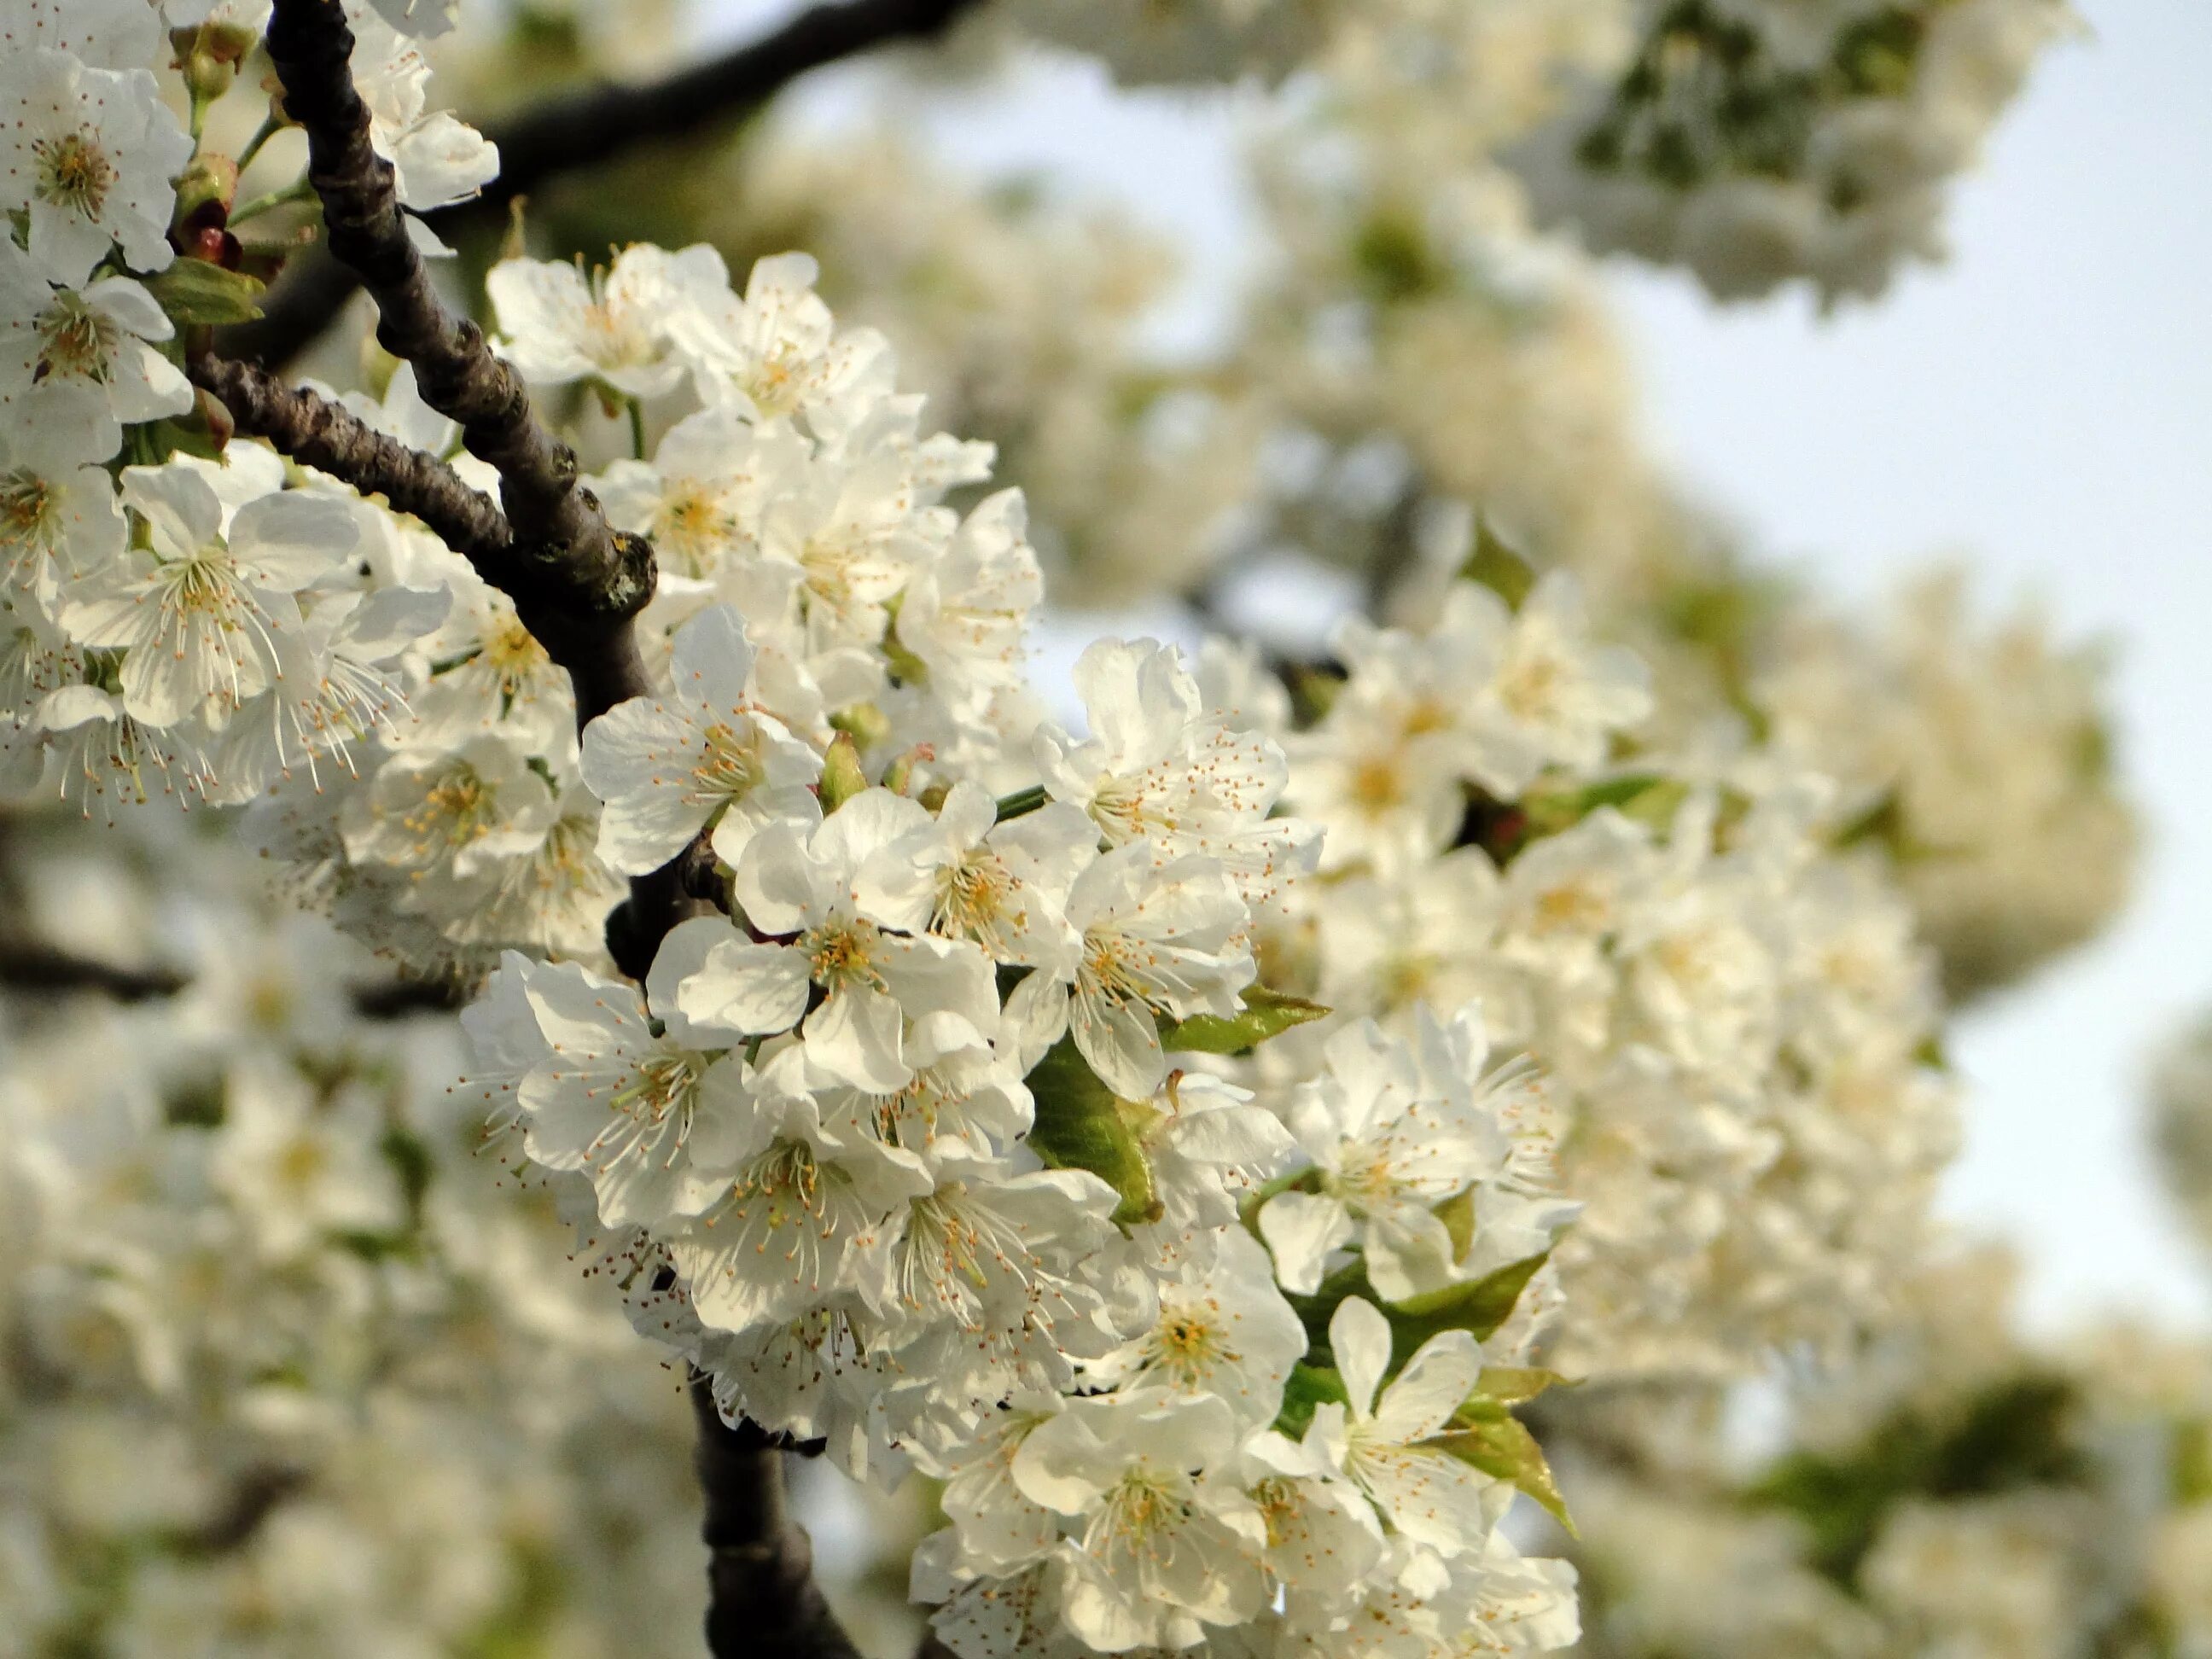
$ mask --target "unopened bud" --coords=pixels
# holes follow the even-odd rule
[[[200,154],[176,180],[176,222],[180,224],[190,222],[205,209],[219,207],[221,216],[226,217],[234,203],[239,177],[238,166],[230,157],[218,154]]]
[[[868,781],[860,762],[859,753],[850,736],[842,732],[828,750],[817,792],[824,814],[834,813],[843,803],[868,788]]]

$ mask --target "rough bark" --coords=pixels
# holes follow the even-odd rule
[[[338,423],[326,403],[310,404],[233,366],[202,365],[199,376],[235,388],[253,420],[233,409],[241,429],[264,429],[289,422],[292,439],[352,464],[328,469],[359,486],[389,495],[388,483],[439,512],[484,552],[526,625],[574,683],[580,727],[615,703],[651,692],[631,622],[653,592],[654,570],[649,545],[611,529],[593,497],[578,485],[576,458],[538,422],[520,377],[490,352],[476,325],[447,313],[404,228],[388,165],[374,153],[367,112],[349,76],[352,40],[339,0],[276,0],[267,40],[289,112],[309,137],[309,178],[322,204],[331,254],[359,276],[380,311],[376,337],[387,351],[414,366],[424,402],[459,422],[465,446],[498,471],[507,542],[499,550],[489,502],[453,495],[430,458],[396,456]],[[786,1510],[781,1449],[755,1426],[723,1425],[704,1381],[695,1379],[691,1394],[701,1431],[696,1462],[704,1495],[711,1596],[706,1636],[717,1659],[860,1659],[812,1578],[811,1546]],[[630,897],[608,921],[609,946],[623,972],[641,980],[674,923],[710,902],[712,859],[696,844],[662,869],[632,881]],[[948,11],[950,0],[902,0],[907,8]],[[893,5],[894,0],[854,0],[857,11]],[[606,147],[589,131],[578,135],[597,155]],[[574,121],[614,118],[579,111]]]
[[[496,503],[468,484],[447,464],[374,429],[342,406],[306,389],[292,388],[257,366],[215,357],[199,357],[187,364],[191,379],[225,404],[239,432],[265,439],[282,453],[345,481],[365,495],[382,495],[394,510],[416,517],[496,586],[507,587],[516,577],[508,567],[514,541],[509,524]]]
[[[787,1454],[773,1438],[749,1422],[732,1426],[722,1421],[707,1381],[695,1374],[689,1389],[699,1433],[694,1461],[707,1502],[702,1534],[709,1553],[710,1604],[705,1625],[708,1650],[718,1659],[860,1659],[857,1650],[833,1616],[812,1575],[811,1542],[788,1513],[785,1479]]]
[[[741,118],[759,108],[792,82],[811,70],[890,44],[933,39],[981,0],[840,0],[807,9],[768,34],[659,80],[640,84],[599,83],[558,93],[485,131],[500,151],[501,172],[479,198],[425,216],[443,235],[497,221],[507,204],[556,178],[605,164],[647,143],[674,139]],[[262,319],[224,331],[225,351],[278,366],[295,356],[329,327],[359,284],[346,264],[308,252],[299,257],[271,295]]]
[[[310,180],[321,201],[331,253],[358,276],[379,308],[377,338],[389,353],[413,365],[424,402],[459,423],[465,447],[500,473],[501,505],[513,533],[514,598],[526,623],[574,683],[580,720],[650,690],[630,623],[654,591],[651,550],[641,539],[614,531],[579,477],[575,456],[537,420],[520,376],[490,351],[477,325],[447,312],[408,234],[394,190],[392,167],[373,150],[368,112],[352,82],[349,63],[354,42],[339,0],[277,0],[266,39],[289,114],[307,133]]]

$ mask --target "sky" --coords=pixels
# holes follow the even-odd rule
[[[2028,1315],[2046,1328],[2118,1307],[2212,1325],[2212,1275],[2200,1274],[2153,1177],[2142,1133],[2144,1069],[2152,1047],[2212,992],[2212,6],[2201,0],[2087,0],[2088,31],[2052,50],[1951,205],[1949,263],[1910,272],[1882,302],[1821,318],[1804,295],[1717,308],[1686,278],[1621,262],[1606,267],[1640,365],[1651,441],[1702,497],[1835,592],[1870,604],[1930,558],[1966,558],[1992,606],[2037,597],[2072,635],[2110,640],[2120,760],[2146,821],[2148,843],[2134,903],[2105,937],[1963,1018],[1952,1048],[1970,1091],[1966,1148],[1947,1183],[1945,1209],[1965,1227],[2012,1237],[2028,1255]],[[1115,196],[1179,241],[1193,273],[1161,324],[1164,339],[1200,340],[1219,325],[1253,243],[1234,152],[1232,100],[1176,94],[1117,95],[1086,67],[1035,69],[1004,94],[921,111],[938,149],[981,172],[1039,167]],[[871,107],[883,88],[865,72],[822,78],[805,88],[804,115],[836,121]],[[775,9],[749,3],[722,8],[715,33],[739,35]]]

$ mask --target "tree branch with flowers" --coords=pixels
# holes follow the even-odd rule
[[[11,878],[0,1100],[0,1595],[43,1652],[681,1653],[989,1659],[1656,1651],[1653,1513],[1784,1561],[1764,1577],[1851,1628],[1900,1620],[1936,1503],[2095,1485],[2091,1377],[1937,1353],[1952,1285],[1929,1205],[1955,1132],[1946,1000],[2021,972],[2102,914],[2005,878],[2039,836],[2126,848],[2083,661],[2019,635],[1973,635],[1939,591],[1893,640],[1754,575],[1651,475],[1607,393],[1590,289],[1538,220],[1692,268],[1715,292],[1869,293],[1925,247],[1943,191],[2056,21],[2048,0],[1794,10],[1585,0],[1564,7],[836,0],[698,64],[554,95],[482,133],[428,100],[431,62],[470,64],[457,0],[17,0],[1,83],[10,226],[0,240],[0,759]],[[803,75],[890,43],[944,41],[943,74],[976,76],[1023,40],[1080,52],[1127,84],[1243,82],[1275,112],[1254,172],[1279,247],[1228,344],[1166,368],[1132,343],[1155,264],[1125,225],[945,179],[895,146],[733,126]],[[1364,598],[1320,635],[1091,640],[1059,708],[1034,668],[1045,596],[1201,595],[1212,623],[1313,563],[1346,566]],[[1778,1352],[1895,1352],[1960,1392],[1923,1399],[1875,1364],[1850,1427],[1746,1475],[1720,1443],[1728,1393]],[[532,210],[488,270],[438,233],[651,145],[676,145],[665,178]],[[1975,741],[1943,726],[1979,682],[2041,768],[2035,811],[1988,811]],[[801,1526],[826,1469],[875,1504],[896,1615]],[[288,375],[356,285],[376,311],[355,390]],[[477,75],[531,77],[600,17],[522,9]],[[547,258],[591,213],[696,219],[697,239]],[[104,864],[77,854],[71,812],[106,821]]]

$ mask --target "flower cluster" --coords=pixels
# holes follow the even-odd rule
[[[2139,831],[2116,787],[2107,713],[2100,705],[2107,653],[2053,641],[2047,620],[2029,611],[1987,626],[1973,617],[1963,577],[1953,571],[1923,579],[1903,592],[1877,633],[1804,609],[1781,620],[1748,688],[1778,749],[1832,772],[1844,788],[1835,806],[1839,823],[1883,846],[1928,939],[1942,956],[1946,991],[1959,1000],[2017,977],[2030,967],[2090,937],[2126,900],[2134,871]]]
[[[469,1014],[478,1086],[524,1168],[570,1196],[594,1257],[620,1262],[639,1324],[709,1376],[726,1414],[827,1445],[849,1473],[890,1480],[913,1464],[952,1482],[954,1528],[918,1559],[917,1590],[945,1601],[945,1638],[970,1659],[1010,1651],[1002,1610],[1103,1652],[1191,1645],[1210,1627],[1266,1623],[1299,1643],[1375,1618],[1441,1644],[1487,1623],[1554,1646],[1572,1631],[1571,1598],[1556,1569],[1522,1564],[1493,1528],[1515,1486],[1541,1468],[1484,1382],[1482,1346],[1513,1306],[1570,1208],[1522,1195],[1537,1176],[1511,1133],[1534,1085],[1523,1069],[1486,1074],[1487,1046],[1472,1015],[1404,1040],[1352,1027],[1279,1112],[1183,1057],[1245,1049],[1318,1012],[1260,983],[1254,930],[1316,860],[1312,828],[1274,814],[1287,775],[1281,749],[1212,703],[1177,651],[1149,641],[1097,643],[1077,666],[1087,735],[1042,720],[1024,695],[1023,641],[1041,584],[1013,491],[954,511],[945,492],[983,480],[988,450],[922,431],[880,336],[835,330],[803,258],[765,259],[736,295],[709,255],[632,247],[605,273],[511,261],[490,278],[508,354],[537,385],[586,384],[644,435],[597,480],[615,520],[651,536],[669,572],[643,627],[666,647],[664,690],[615,707],[584,728],[576,772],[598,808],[593,854],[615,873],[641,876],[696,848],[720,903],[666,935],[641,992],[576,963],[508,955]],[[368,784],[371,832],[415,849],[441,774],[401,750]],[[1328,1565],[1279,1544],[1308,1512],[1370,1547]],[[1391,1308],[1429,1307],[1429,1340],[1392,1350],[1391,1319],[1350,1291],[1363,1283]],[[457,751],[479,781],[520,698]],[[511,760],[501,789],[549,786]]]
[[[435,572],[412,568],[409,537],[390,517],[330,488],[288,489],[284,466],[266,452],[240,451],[225,465],[210,460],[222,434],[174,360],[180,330],[251,315],[255,253],[226,227],[252,219],[255,203],[237,200],[240,161],[198,144],[173,110],[156,69],[185,68],[194,133],[229,86],[267,8],[172,4],[163,12],[137,0],[34,1],[0,77],[7,200],[23,234],[0,238],[0,772],[11,796],[59,798],[104,813],[159,793],[235,805],[295,774],[342,769],[365,734],[390,729],[410,682],[404,652],[449,603]],[[491,149],[453,117],[426,111],[426,68],[401,28],[431,29],[441,9],[390,1],[361,15],[355,67],[369,89],[378,143],[397,164],[408,204],[428,209],[473,192],[497,167]],[[248,164],[278,125],[275,115],[240,154]]]
[[[2070,24],[2064,0],[1980,0],[1897,4],[1883,0],[1638,0],[1637,45],[1611,83],[1593,88],[1511,155],[1540,219],[1571,226],[1595,252],[1626,251],[1688,267],[1721,299],[1762,295],[1788,279],[1808,277],[1825,297],[1880,295],[1901,260],[1941,257],[1939,220],[1945,187],[1977,159],[1986,134],[2019,89],[2039,52]]]
[[[1913,940],[1911,915],[1867,862],[1829,851],[1830,786],[1758,751],[1670,752],[1637,743],[1651,702],[1640,663],[1593,635],[1571,580],[1556,573],[1528,587],[1524,573],[1498,590],[1463,577],[1424,633],[1348,623],[1335,641],[1343,677],[1316,675],[1301,690],[1320,716],[1288,738],[1292,805],[1325,827],[1323,878],[1296,889],[1263,956],[1279,981],[1349,1013],[1403,1023],[1419,1003],[1478,1000],[1492,1042],[1538,1058],[1555,1085],[1549,1106],[1566,1187],[1590,1207],[1556,1259],[1577,1316],[1558,1339],[1555,1364],[1589,1376],[1726,1375],[1755,1364],[1770,1345],[1843,1338],[1880,1310],[1887,1284],[1923,1249],[1930,1188],[1954,1138],[1950,1090],[1929,1058],[1938,1012],[1930,959]],[[1298,1063],[1303,1033],[1261,1054],[1260,1065]]]
[[[2100,1325],[2058,1346],[2025,1343],[2011,1325],[2016,1264],[1997,1250],[1939,1256],[1905,1285],[1895,1322],[1848,1365],[1795,1389],[1787,1447],[1748,1466],[1729,1456],[1711,1429],[1667,1436],[1673,1466],[1662,1471],[1615,1455],[1608,1469],[1562,1462],[1577,1495],[1591,1595],[1581,1653],[1604,1659],[1692,1651],[1726,1659],[1771,1659],[1811,1652],[1839,1659],[1914,1659],[1914,1656],[2198,1652],[2212,1639],[2212,1490],[2204,1455],[2212,1413],[2212,1368],[2202,1345],[2170,1342],[2123,1325]]]
[[[171,812],[137,814],[112,831],[52,811],[8,818],[7,865],[28,907],[3,916],[9,947],[32,932],[79,959],[180,988],[118,1007],[94,988],[11,994],[0,1014],[0,1653],[386,1659],[391,1656],[619,1651],[673,1659],[695,1651],[700,1583],[684,1401],[609,1299],[566,1267],[567,1231],[549,1204],[523,1200],[476,1152],[481,1126],[450,1085],[459,1060],[449,1019],[365,1020],[356,1001],[392,986],[391,971],[320,923],[272,905],[251,855]]]

